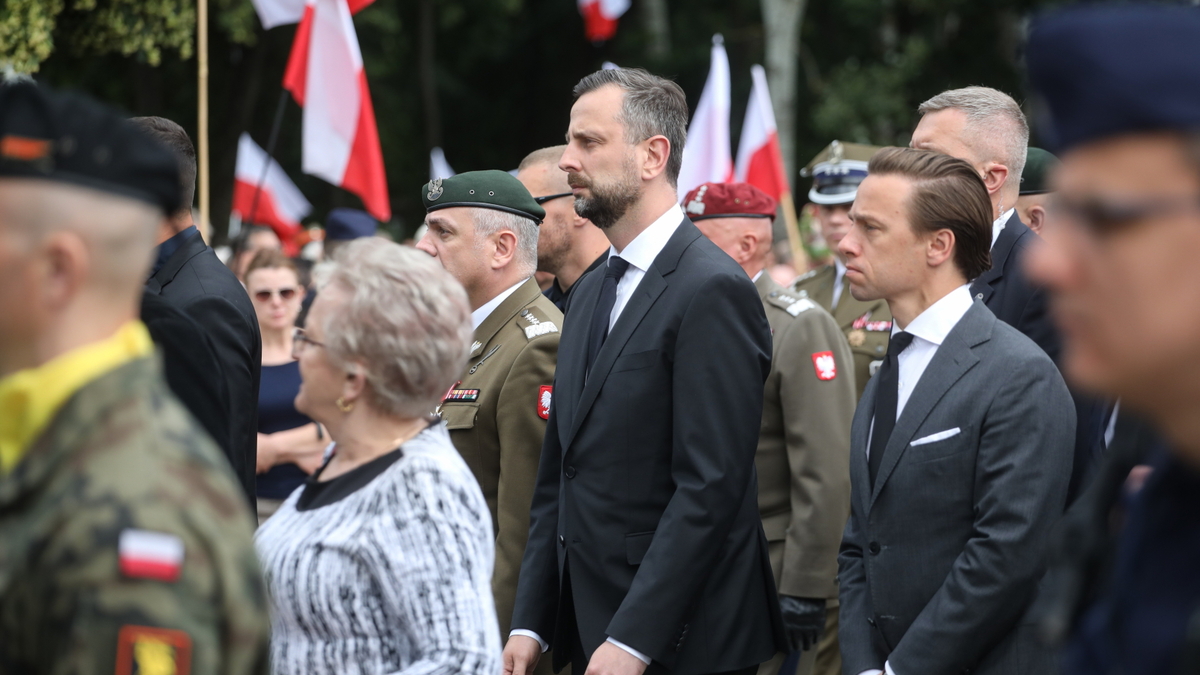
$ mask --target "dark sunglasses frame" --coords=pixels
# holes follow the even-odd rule
[[[266,302],[270,300],[274,294],[278,293],[282,300],[286,301],[292,299],[299,292],[297,288],[292,287],[290,288],[274,289],[257,291],[253,294],[256,299],[261,302]]]
[[[567,192],[561,193],[537,197],[533,197],[535,202],[540,205],[552,200],[560,198],[573,196],[573,192]]]

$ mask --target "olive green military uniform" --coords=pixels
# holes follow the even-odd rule
[[[140,358],[87,383],[68,400],[9,475],[0,477],[0,673],[107,675],[157,674],[244,675],[268,671],[268,620],[265,593],[252,542],[252,519],[230,468],[218,449],[167,389],[155,358]]]
[[[542,293],[531,277],[507,298],[478,326],[466,370],[439,409],[453,442],[478,480],[490,509],[496,537],[496,552],[492,586],[503,641],[508,639],[519,573],[528,535],[530,510],[551,397],[563,315]],[[548,669],[551,658],[541,659]]]
[[[837,605],[837,555],[850,506],[849,458],[850,428],[856,403],[856,388],[850,348],[831,316],[813,301],[787,291],[764,273],[755,281],[773,334],[773,360],[765,386],[763,418],[756,458],[759,490],[759,505],[778,591],[784,595],[827,600],[831,609]],[[801,659],[798,675],[809,674],[817,652],[810,649]],[[784,657],[780,654],[760,668],[761,675],[777,673]]]
[[[833,292],[836,276],[835,265],[826,265],[803,275],[792,284],[791,290],[797,293],[803,293],[829,312],[846,337],[853,355],[858,398],[862,393],[868,380],[882,364],[886,354],[891,328],[891,315],[886,300],[860,301],[851,296],[849,284],[843,274],[842,289],[837,307],[832,307]]]

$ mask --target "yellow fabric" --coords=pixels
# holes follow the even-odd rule
[[[40,366],[16,372],[0,380],[0,475],[6,474],[15,467],[29,447],[68,399],[86,384],[128,362],[153,354],[154,345],[146,328],[139,320],[125,323],[112,337],[70,351]]]

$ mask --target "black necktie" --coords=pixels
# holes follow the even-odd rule
[[[891,337],[885,362],[878,372],[880,380],[876,395],[874,414],[874,423],[868,457],[868,464],[870,483],[873,489],[886,446],[896,423],[898,399],[898,357],[911,343],[915,336],[906,332],[900,332]]]
[[[591,322],[588,346],[587,371],[590,372],[592,365],[606,338],[609,328],[610,316],[615,303],[617,284],[629,266],[629,262],[613,255],[609,259],[597,304]]]

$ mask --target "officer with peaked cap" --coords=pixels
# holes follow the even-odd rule
[[[464,173],[428,182],[421,190],[428,230],[416,247],[435,257],[466,289],[471,306],[475,335],[465,372],[438,409],[454,444],[478,480],[488,503],[496,536],[496,556],[492,584],[503,641],[509,634],[519,572],[528,536],[530,509],[550,406],[563,314],[544,296],[533,277],[537,262],[538,228],[546,213],[520,181],[506,172],[493,170]],[[542,659],[539,672],[550,673],[551,658]]]
[[[845,263],[836,247],[850,227],[849,211],[855,198],[858,186],[866,176],[868,161],[879,147],[834,141],[812,160],[801,174],[813,177],[813,185],[808,194],[811,204],[809,212],[834,256],[833,263],[819,267],[802,276],[793,283],[792,290],[813,299],[831,314],[846,336],[853,352],[857,391],[860,397],[868,379],[877,370],[885,356],[891,328],[891,315],[885,300],[859,301],[851,295],[845,276]]]
[[[1063,162],[1055,176],[1057,210],[1042,235],[1047,241],[1027,259],[1030,278],[1046,286],[1065,341],[1063,369],[1076,386],[1121,399],[1119,417],[1131,412],[1145,416],[1162,434],[1169,449],[1151,456],[1152,472],[1139,491],[1118,474],[1114,485],[1096,484],[1090,491],[1108,490],[1109,500],[1096,500],[1087,520],[1107,538],[1118,523],[1116,548],[1083,564],[1089,587],[1067,650],[1064,670],[1068,675],[1117,672],[1127,675],[1200,672],[1200,456],[1200,255],[1200,156],[1196,152],[1200,120],[1200,61],[1188,57],[1200,42],[1200,9],[1191,6],[1091,4],[1058,12],[1032,24],[1027,54],[1030,80],[1044,111],[1040,135]],[[1092,504],[1091,491],[1079,503]]]
[[[1040,234],[1048,217],[1048,205],[1052,192],[1049,180],[1050,174],[1059,163],[1056,157],[1048,151],[1037,147],[1028,147],[1026,163],[1022,172],[1019,195],[1015,206],[1018,217],[1036,234]]]
[[[689,192],[682,204],[697,228],[742,266],[757,288],[773,334],[773,358],[765,387],[762,424],[755,459],[758,478],[758,502],[785,625],[796,646],[803,649],[795,674],[810,675],[816,660],[820,635],[830,621],[836,631],[837,607],[837,554],[849,508],[849,432],[857,398],[850,347],[831,315],[812,300],[784,290],[764,270],[771,244],[771,224],[776,212],[776,202],[756,187],[743,183],[705,183]],[[786,656],[782,653],[760,667],[759,675],[778,674]]]
[[[0,403],[0,671],[7,673],[191,673],[195,675],[246,675],[268,671],[268,625],[264,588],[252,543],[251,516],[231,468],[215,444],[167,388],[149,334],[137,316],[159,223],[182,204],[178,168],[173,155],[113,112],[85,97],[55,93],[28,82],[0,87]]]

